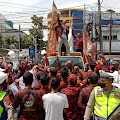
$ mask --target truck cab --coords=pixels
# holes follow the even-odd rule
[[[65,64],[70,60],[71,60],[74,66],[79,66],[79,67],[83,72],[85,70],[84,66],[83,57],[79,55],[78,57],[78,53],[73,53],[75,54],[70,54],[70,56],[60,56],[58,57],[61,65],[61,67],[65,67]],[[50,56],[49,58],[48,56],[49,64],[49,65],[53,67],[57,67],[57,65],[56,56]]]

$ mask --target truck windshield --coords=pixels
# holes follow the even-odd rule
[[[74,66],[80,66],[78,67],[82,70],[84,70],[83,62],[82,57],[59,57],[59,60],[61,64],[61,67],[65,67],[65,64],[70,60],[71,60]],[[53,58],[48,58],[50,66],[54,67],[58,67],[57,66],[56,58],[52,57]]]

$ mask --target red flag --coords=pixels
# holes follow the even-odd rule
[[[56,51],[56,47],[57,41],[55,27],[58,23],[57,14],[58,14],[58,10],[53,0],[52,12],[53,11],[52,15],[52,19],[50,28],[50,32],[48,42],[48,56],[53,55],[55,55]]]
[[[88,60],[86,55],[89,53],[91,53],[91,55],[95,56],[97,52],[97,50],[95,46],[90,39],[88,34],[85,29],[84,27],[83,30],[83,51],[84,55],[83,53],[84,63],[88,63]]]
[[[84,27],[83,29],[83,53],[87,55],[89,53],[93,54],[91,55],[96,55],[97,51],[96,47],[95,46],[90,39],[88,34],[85,29]]]

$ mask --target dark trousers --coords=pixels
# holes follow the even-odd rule
[[[82,54],[83,50],[84,49],[76,49],[76,52],[81,52]]]

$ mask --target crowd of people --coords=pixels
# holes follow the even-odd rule
[[[8,65],[6,62],[5,57],[3,57],[3,61],[0,67],[0,120],[14,120],[18,119],[23,120],[92,120],[93,118],[96,120],[107,120],[108,116],[113,112],[116,107],[120,105],[120,83],[119,74],[120,74],[118,62],[115,61],[112,68],[111,68],[109,63],[102,54],[99,55],[100,60],[93,59],[89,53],[88,56],[88,61],[85,71],[83,71],[77,66],[73,66],[72,61],[68,61],[65,65],[65,67],[61,67],[58,56],[56,56],[57,68],[50,66],[48,61],[47,54],[45,54],[45,64],[40,64],[36,63],[34,64],[26,58],[26,61],[17,64],[15,69],[13,69],[13,64],[11,61]],[[117,71],[118,73],[117,78],[114,77],[113,73]],[[118,114],[114,120],[120,120],[120,115]],[[69,70],[70,67],[73,70]],[[113,83],[117,83],[114,86]]]

